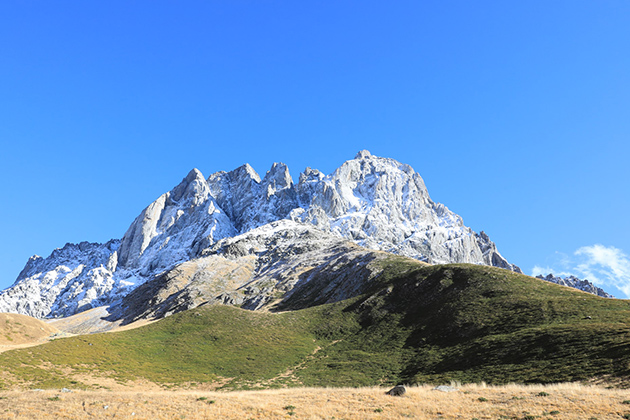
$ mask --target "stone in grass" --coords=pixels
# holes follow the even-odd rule
[[[401,396],[405,394],[406,392],[406,388],[402,385],[398,385],[386,392],[387,395],[394,396]]]

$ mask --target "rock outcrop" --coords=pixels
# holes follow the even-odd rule
[[[164,194],[142,211],[129,228],[121,241],[118,259],[118,266],[125,275],[143,278],[148,278],[196,255],[202,250],[222,238],[235,235],[236,232],[230,220],[211,195],[210,187],[199,170],[193,169],[182,182],[171,191]]]

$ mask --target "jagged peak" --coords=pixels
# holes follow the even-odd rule
[[[308,167],[300,174],[299,179],[299,183],[302,184],[306,182],[320,180],[321,180],[326,177],[325,176],[322,172],[316,169],[312,169],[311,167]]]
[[[284,173],[289,171],[288,166],[285,164],[281,162],[274,162],[271,167],[269,171],[267,171],[265,178],[266,178],[271,175],[273,175],[279,173]]]
[[[259,175],[250,164],[247,163],[227,173],[232,176],[239,177],[244,175],[250,178],[259,184],[262,181]]]
[[[581,279],[573,275],[555,275],[551,273],[546,276],[541,274],[536,276],[536,278],[565,286],[571,287],[606,298],[614,298],[614,296],[606,292],[602,289],[598,287],[593,283],[586,279]]]
[[[187,182],[188,183],[192,182],[197,179],[198,179],[204,180],[205,179],[201,171],[196,168],[193,168],[184,179],[183,182]]]
[[[291,176],[287,164],[275,162],[272,166],[263,179],[261,183],[268,184],[273,184],[274,188],[279,189],[293,186],[293,181]]]
[[[170,198],[176,202],[186,195],[192,184],[194,189],[191,194],[195,195],[201,192],[207,185],[206,181],[202,173],[194,167],[182,181],[179,185],[178,185],[171,191]]]
[[[422,179],[409,166],[401,163],[394,159],[374,156],[368,150],[363,150],[358,153],[354,159],[345,162],[332,173],[329,177],[335,180],[340,180],[343,182],[360,182],[369,175],[379,175],[383,173],[395,174],[400,173],[408,177],[416,177]]]
[[[356,160],[363,159],[367,159],[375,157],[367,150],[365,149],[358,152],[354,159]]]
[[[71,252],[78,251],[82,252],[88,249],[102,246],[103,244],[95,242],[82,241],[78,243],[73,243],[67,242],[63,247],[54,249],[49,257],[49,258],[55,255]]]

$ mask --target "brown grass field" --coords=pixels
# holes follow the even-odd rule
[[[145,419],[149,420],[168,419],[348,419],[514,419],[523,420],[546,419],[630,419],[630,392],[625,390],[567,384],[544,386],[524,386],[512,385],[497,387],[478,385],[465,385],[453,392],[441,392],[430,386],[410,387],[404,397],[385,396],[385,388],[307,388],[253,391],[217,392],[190,390],[160,390],[148,391],[140,389],[103,391],[9,391],[0,393],[0,419]]]
[[[0,351],[40,344],[49,340],[51,335],[60,332],[58,329],[40,320],[24,315],[5,313],[0,313]]]

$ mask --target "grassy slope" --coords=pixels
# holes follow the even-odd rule
[[[372,373],[372,380],[384,378],[401,382],[442,382],[450,380],[497,383],[518,382],[550,382],[582,380],[605,375],[612,375],[622,378],[630,377],[630,302],[601,298],[581,292],[496,268],[464,265],[452,265],[415,268],[402,260],[391,261],[381,281],[385,288],[367,297],[363,297],[347,308],[360,313],[361,330],[329,349],[328,358],[312,364],[311,368],[326,376],[326,368],[350,367],[354,361],[348,354],[360,351],[356,358],[356,370],[363,370],[361,360],[369,360],[375,365],[366,370]]]
[[[44,340],[54,333],[60,331],[46,323],[31,317],[24,315],[5,313],[0,313],[0,345],[17,345],[30,343],[34,343]]]
[[[605,299],[496,268],[466,265],[422,266],[406,259],[394,257],[384,262],[384,271],[367,294],[342,302],[276,314],[253,312],[225,306],[206,306],[178,314],[139,329],[111,334],[97,334],[57,340],[42,346],[0,354],[6,388],[20,382],[31,387],[82,386],[69,373],[89,372],[112,376],[120,380],[143,378],[160,383],[211,382],[221,378],[232,378],[227,387],[246,387],[261,383],[268,386],[298,383],[316,386],[354,386],[402,382],[486,381],[492,383],[523,382],[551,382],[581,380],[609,375],[623,379],[630,378],[630,301]]]

